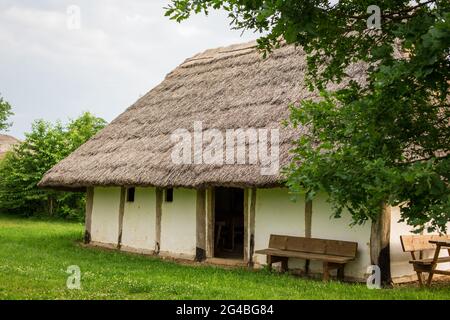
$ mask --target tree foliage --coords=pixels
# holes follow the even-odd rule
[[[308,58],[308,80],[311,90],[318,90],[322,96],[321,101],[304,101],[291,107],[291,124],[311,127],[310,134],[300,137],[294,150],[294,161],[286,171],[288,175],[287,184],[295,193],[306,189],[310,198],[322,189],[327,192],[338,216],[347,208],[352,215],[355,224],[379,217],[382,203],[401,206],[401,218],[419,231],[423,229],[445,231],[450,217],[450,131],[449,127],[450,43],[450,2],[446,0],[412,1],[407,0],[382,0],[378,1],[354,0],[331,1],[319,0],[174,0],[166,9],[166,15],[177,21],[185,20],[193,13],[207,12],[211,9],[226,9],[234,28],[254,30],[264,33],[258,41],[260,48],[266,53],[283,40],[303,46]],[[344,82],[350,65],[359,61],[365,63],[367,69],[365,82]],[[368,7],[377,4],[381,10],[381,29],[368,28],[374,16]],[[342,89],[332,91],[326,89],[330,82],[346,84]]]
[[[38,120],[33,123],[31,132],[25,134],[27,139],[10,151],[0,163],[0,211],[19,214],[33,215],[40,214],[81,219],[84,213],[84,195],[80,193],[38,189],[37,184],[47,170],[66,157],[106,125],[105,121],[87,112],[76,119],[71,121],[65,126],[59,122],[52,124],[43,120]]]
[[[0,131],[5,130],[7,130],[11,125],[11,123],[7,122],[9,117],[12,115],[13,115],[10,104],[6,101],[0,96]]]

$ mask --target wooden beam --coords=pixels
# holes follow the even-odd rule
[[[248,265],[249,267],[253,267],[254,263],[253,259],[255,243],[255,223],[256,201],[256,194],[257,190],[255,187],[251,189],[250,210],[249,215],[250,213],[249,222],[250,237],[249,242],[249,260]]]
[[[124,212],[126,193],[127,189],[124,187],[122,187],[121,190],[120,196],[119,215],[119,222],[117,248],[120,249],[122,244],[122,240],[123,222]]]
[[[311,238],[312,236],[312,200],[308,199],[308,195],[306,193],[305,198],[305,206],[304,210],[305,214],[305,237],[307,238]],[[310,260],[306,260],[305,262],[305,266],[304,271],[305,269],[305,274],[309,274]]]
[[[206,220],[207,218],[206,227],[206,257],[210,258],[214,257],[214,231],[215,227],[214,214],[215,201],[214,192],[214,188],[208,188],[207,193],[207,209],[206,216],[207,214]]]
[[[249,261],[249,216],[248,199],[249,195],[248,188],[245,188],[244,191],[244,250],[244,263],[248,263]]]
[[[155,191],[155,201],[156,205],[155,212],[156,213],[155,220],[155,247],[154,252],[157,256],[158,255],[160,251],[161,237],[161,226],[162,212],[163,190],[162,188],[156,188]]]
[[[381,210],[381,212],[376,221],[372,221],[370,243],[370,250],[371,264],[379,266],[381,271],[381,282],[383,286],[389,286],[392,284],[390,264],[390,239],[391,217],[391,207],[387,205],[383,204]]]
[[[312,236],[312,200],[307,199],[307,196],[305,196],[305,237],[307,238],[311,238]]]
[[[203,261],[206,257],[206,189],[197,189],[196,206],[196,252],[195,261]]]
[[[86,190],[86,203],[85,222],[85,226],[84,243],[87,244],[91,242],[91,237],[92,217],[93,208],[94,188],[89,186]]]

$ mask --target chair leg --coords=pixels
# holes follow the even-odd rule
[[[234,221],[233,221],[231,230],[232,238],[232,249],[234,252],[235,244],[235,228]]]
[[[323,281],[325,282],[329,281],[330,276],[329,271],[329,267],[328,262],[323,262]]]
[[[431,285],[432,279],[434,274],[433,271],[434,270],[430,271],[429,276],[427,282],[427,286],[430,287]]]
[[[220,225],[219,224],[218,229],[216,240],[216,244],[215,242],[216,247],[218,247],[222,234],[221,235],[222,230],[222,226]]]
[[[421,287],[423,287],[423,285],[422,272],[417,272],[417,275],[420,288]]]

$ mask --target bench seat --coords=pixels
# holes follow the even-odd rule
[[[294,251],[274,249],[268,249],[258,250],[254,253],[274,256],[287,257],[296,258],[308,260],[321,261],[325,261],[340,264],[344,264],[350,261],[354,260],[354,258],[331,255],[312,253],[306,252]]]
[[[288,258],[296,258],[306,260],[305,265],[305,274],[307,274],[309,269],[309,263],[311,260],[323,262],[323,280],[328,281],[330,274],[330,270],[337,269],[337,273],[338,279],[344,279],[344,268],[346,264],[356,258],[358,244],[353,242],[338,240],[311,238],[282,235],[275,235],[271,234],[269,241],[269,248],[255,251],[256,254],[262,254],[267,256],[267,264],[269,269],[271,269],[272,263],[281,262],[281,271],[288,271]]]

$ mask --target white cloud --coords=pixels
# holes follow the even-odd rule
[[[231,31],[225,13],[211,13],[208,17],[194,16],[189,20],[180,24],[165,18],[163,7],[169,2],[161,0],[95,0],[68,0],[21,1],[3,0],[0,6],[0,42],[2,46],[0,53],[0,92],[12,105],[17,116],[13,118],[14,125],[10,133],[23,138],[23,131],[29,130],[31,121],[37,118],[51,120],[75,117],[86,109],[110,121],[143,94],[156,85],[175,67],[187,58],[206,49],[257,38],[253,33],[241,38],[239,31]],[[82,27],[78,30],[68,30],[67,25],[67,9],[69,5],[77,5],[80,9]]]
[[[199,27],[186,25],[177,25],[177,26],[176,30],[179,35],[183,37],[189,38],[201,36],[206,36],[211,34],[208,31],[204,29],[200,29]]]

